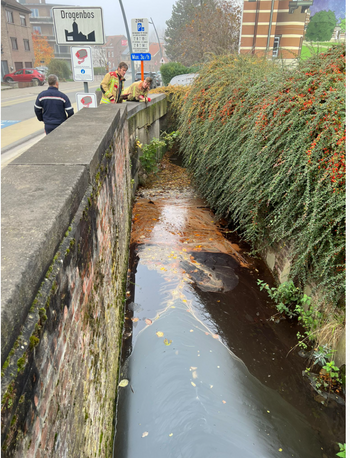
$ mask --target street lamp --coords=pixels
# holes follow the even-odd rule
[[[131,59],[132,49],[132,47],[130,35],[128,25],[126,18],[124,9],[123,5],[122,0],[119,0],[120,5],[122,12],[123,17],[126,31],[128,40],[128,44],[130,52],[130,59]],[[135,61],[131,60],[131,64],[132,76],[132,83],[135,82],[135,73],[134,62]]]
[[[163,58],[161,46],[158,34],[154,23],[152,19],[153,18],[150,18],[150,22],[153,26],[156,34],[159,46],[159,48],[161,59],[162,60]]]

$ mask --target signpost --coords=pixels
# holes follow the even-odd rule
[[[96,108],[97,106],[97,98],[95,93],[87,93],[83,92],[85,93],[76,93],[77,110],[79,111],[83,108]]]
[[[132,49],[138,52],[131,55],[140,56],[131,60],[141,60],[141,79],[144,80],[144,60],[152,60],[149,58],[141,58],[142,55],[149,55],[149,35],[148,30],[149,30],[147,18],[143,18],[139,19],[131,19],[131,33]]]
[[[92,54],[90,46],[72,46],[71,49],[72,69],[74,81],[83,81],[84,85],[89,81],[94,81],[94,76],[92,60]],[[88,93],[88,87],[86,91]]]
[[[98,7],[53,7],[52,11],[56,41],[58,45],[101,45],[105,44],[104,35],[102,13],[102,8]]]

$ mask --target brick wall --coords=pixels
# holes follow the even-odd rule
[[[129,131],[131,125],[140,129],[143,121],[147,130],[158,114],[164,114],[164,96],[154,96],[163,107],[163,111],[139,104],[129,104],[129,117],[125,105],[101,107],[96,110],[82,110],[40,142],[43,147],[30,150],[12,166],[14,171],[3,169],[12,178],[7,181],[3,173],[3,193],[8,194],[8,181],[13,185],[14,177],[35,170],[40,157],[44,157],[40,170],[41,174],[52,172],[54,160],[61,165],[64,174],[77,163],[87,163],[84,173],[79,172],[77,180],[82,182],[85,190],[73,218],[69,221],[59,245],[48,268],[43,271],[43,280],[35,295],[15,341],[2,368],[2,456],[34,458],[45,457],[111,457],[112,453],[121,332],[125,293],[124,289],[129,247],[130,217],[133,185],[131,176],[138,171],[131,166],[133,132]],[[66,163],[64,167],[64,136],[67,145],[71,144],[80,127],[80,140],[87,136],[85,146],[75,142],[76,151],[68,151]],[[98,143],[99,151],[89,160],[82,158],[80,151],[85,151],[90,143],[92,151]],[[71,194],[79,195],[79,186],[74,187],[67,179]],[[4,301],[9,308],[12,302],[4,292]],[[44,241],[56,236],[51,229],[51,235],[46,233]],[[11,324],[11,318],[4,315],[8,328]],[[21,188],[26,186],[24,177],[20,176]],[[42,177],[39,186],[45,188],[45,181]],[[38,194],[34,205],[40,205]],[[28,284],[28,289],[34,283],[33,278]],[[5,212],[11,201],[5,203]],[[6,236],[3,245],[10,242]],[[12,203],[10,213],[15,214]],[[148,111],[150,116],[139,114]],[[36,180],[30,175],[30,183]],[[72,206],[65,200],[64,206]],[[10,271],[5,262],[4,269]],[[61,172],[57,166],[56,175]]]

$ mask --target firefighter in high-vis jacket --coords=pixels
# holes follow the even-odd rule
[[[117,71],[113,71],[106,74],[103,79],[100,86],[102,92],[102,96],[100,104],[120,103],[127,98],[127,95],[123,95],[124,83],[125,79],[124,77],[127,70],[128,66],[125,62],[121,62],[118,67]]]
[[[147,77],[144,81],[139,82],[139,81],[135,82],[130,86],[126,89],[126,92],[130,94],[125,94],[127,97],[127,101],[148,102],[152,100],[148,97],[148,92],[150,89],[152,82],[153,81],[151,77]]]

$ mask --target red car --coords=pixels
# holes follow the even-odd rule
[[[19,82],[25,82],[38,81],[38,85],[43,85],[45,82],[45,75],[44,75],[35,69],[31,68],[24,68],[26,69],[22,69],[15,71],[15,72],[4,75],[3,80],[6,82],[10,83],[14,81]]]

